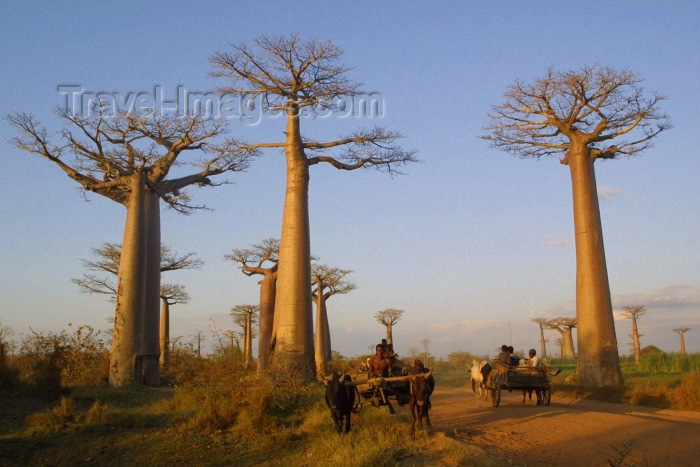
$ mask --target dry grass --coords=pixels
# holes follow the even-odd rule
[[[674,381],[670,382],[667,381],[658,383],[644,381],[634,385],[627,392],[625,396],[625,402],[631,404],[678,410],[683,410],[700,411],[700,392],[697,387],[700,387],[700,371],[693,371],[682,376],[680,383]]]

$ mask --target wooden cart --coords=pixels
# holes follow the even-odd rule
[[[549,406],[551,401],[552,387],[550,376],[546,367],[535,367],[519,366],[508,367],[500,363],[496,363],[493,370],[489,374],[485,386],[491,397],[493,407],[498,407],[501,399],[501,393],[503,389],[512,390],[532,390],[538,393],[538,405],[544,405]]]
[[[391,414],[395,413],[392,403],[392,400],[401,407],[409,402],[410,392],[409,380],[410,376],[394,376],[390,377],[375,377],[363,379],[354,379],[346,384],[355,386],[358,396],[355,403],[354,410],[355,412],[359,411],[362,407],[369,406],[379,407],[386,406]]]

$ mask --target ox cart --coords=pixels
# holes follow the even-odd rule
[[[537,405],[542,405],[549,406],[551,401],[552,387],[549,371],[545,366],[535,367],[522,366],[512,367],[508,367],[500,363],[496,363],[493,369],[488,375],[484,384],[488,394],[490,394],[493,407],[498,407],[500,403],[502,390],[506,389],[510,391],[515,390],[534,391],[537,395]]]
[[[362,408],[366,406],[375,406],[373,407],[387,406],[390,413],[394,415],[395,411],[392,405],[392,400],[396,402],[399,406],[403,406],[409,402],[410,394],[410,376],[394,376],[390,377],[373,377],[365,379],[354,379],[352,382],[346,383],[355,387],[357,395],[353,412],[357,412]]]

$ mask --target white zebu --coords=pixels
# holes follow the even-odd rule
[[[473,391],[477,398],[481,398],[486,399],[488,392],[485,385],[485,381],[492,368],[488,362],[484,360],[481,361],[473,360],[473,364],[471,368],[471,382]]]

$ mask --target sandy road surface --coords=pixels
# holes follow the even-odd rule
[[[621,450],[626,443],[632,443],[625,465],[649,466],[700,466],[700,412],[690,412],[656,409],[644,407],[560,398],[554,393],[550,407],[536,406],[533,401],[523,405],[521,391],[503,392],[500,406],[494,409],[490,403],[476,399],[472,392],[462,388],[438,389],[432,396],[431,420],[434,432],[440,431],[463,442],[488,447],[497,447],[512,454],[512,460],[517,464],[537,465],[586,466],[609,465],[608,460],[619,458],[616,449]]]

